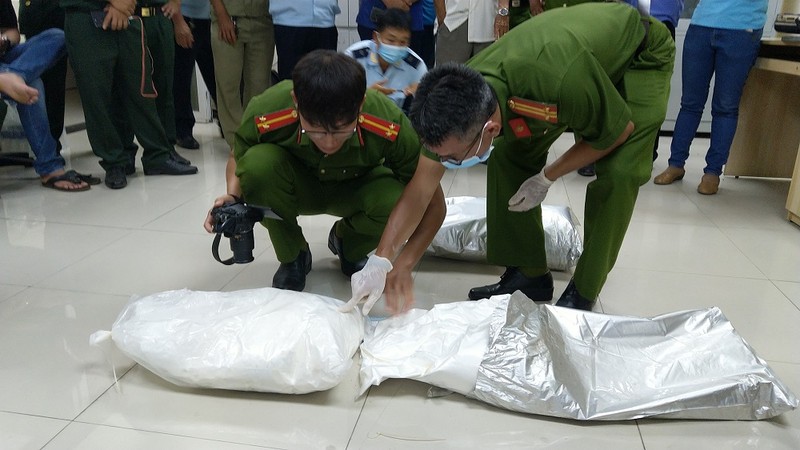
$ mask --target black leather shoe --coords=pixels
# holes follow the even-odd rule
[[[508,267],[498,283],[490,285],[474,288],[470,290],[468,296],[470,300],[477,300],[490,297],[495,295],[512,294],[518,290],[522,291],[528,297],[535,302],[548,302],[552,300],[553,292],[553,279],[550,272],[540,276],[531,278],[526,276],[516,267]]]
[[[190,135],[185,137],[176,139],[176,143],[179,147],[192,150],[200,149],[200,143],[192,136]]]
[[[582,176],[591,177],[596,175],[595,167],[594,163],[591,163],[577,170],[577,173]]]
[[[337,221],[330,230],[328,242],[328,247],[333,254],[339,257],[341,270],[347,277],[351,277],[355,273],[363,269],[367,261],[366,257],[354,263],[347,260],[344,257],[342,238],[337,237],[335,231]]]
[[[164,162],[157,166],[144,168],[145,175],[185,175],[196,174],[198,171],[197,167],[180,163],[171,158],[167,158]]]
[[[169,158],[181,164],[186,165],[191,165],[191,161],[181,156],[176,150],[172,149],[169,154]]]
[[[568,285],[555,305],[557,306],[587,311],[591,311],[596,301],[585,298],[580,294],[579,294],[574,284],[574,280],[570,280]]]
[[[306,276],[311,270],[312,259],[310,251],[301,251],[297,258],[293,261],[288,263],[281,263],[273,278],[272,287],[280,289],[298,291],[303,291],[306,283]]]
[[[106,172],[105,180],[104,181],[106,186],[112,189],[120,189],[126,187],[127,183],[125,168],[121,166],[114,166],[109,168]]]

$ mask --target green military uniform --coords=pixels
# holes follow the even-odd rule
[[[262,222],[268,231],[278,259],[282,263],[294,261],[300,252],[308,246],[297,220],[300,215],[330,214],[341,217],[337,231],[343,242],[344,260],[359,261],[376,247],[389,216],[403,189],[415,172],[421,147],[418,137],[405,116],[386,96],[373,90],[367,91],[356,131],[336,153],[327,156],[318,150],[312,141],[302,132],[291,95],[292,81],[285,80],[252,99],[245,111],[241,125],[236,134],[234,153],[237,164],[236,174],[240,181],[244,199],[249,203],[271,207],[284,221],[268,219]]]
[[[144,151],[142,162],[145,167],[156,166],[163,164],[172,148],[159,118],[155,103],[156,92],[151,79],[152,61],[147,48],[141,18],[137,16],[130,19],[128,29],[115,31],[102,29],[94,24],[90,11],[102,11],[108,2],[97,0],[61,0],[61,5],[65,10],[65,31],[67,47],[81,97],[86,123],[88,137],[94,153],[101,158],[101,164],[106,171],[111,167],[129,165],[129,154],[125,149],[128,126],[132,127]]]
[[[526,213],[508,212],[508,200],[526,179],[542,170],[546,163],[549,146],[569,127],[598,150],[610,147],[632,120],[636,129],[624,144],[596,163],[597,179],[588,185],[586,194],[584,251],[576,267],[574,282],[579,293],[590,300],[596,298],[615,262],[633,211],[639,187],[649,180],[652,167],[652,146],[665,116],[675,52],[674,44],[666,27],[655,19],[642,19],[638,11],[625,4],[603,3],[554,9],[539,15],[516,28],[467,63],[472,68],[482,73],[497,96],[503,119],[503,132],[488,163],[487,256],[492,264],[521,267],[529,276],[547,271],[540,206]]]
[[[532,17],[530,11],[529,0],[511,0],[509,3],[509,29],[512,29]]]
[[[215,74],[217,93],[217,111],[224,137],[230,146],[233,146],[235,132],[241,121],[244,107],[252,97],[261,93],[271,84],[271,73],[274,55],[274,31],[268,0],[224,0],[224,6],[230,17],[236,22],[237,40],[233,46],[220,39],[218,19],[212,7],[211,42],[214,59]]]

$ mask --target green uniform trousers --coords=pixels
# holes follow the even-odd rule
[[[218,21],[212,13],[211,37],[217,93],[217,109],[220,123],[226,142],[233,148],[234,135],[240,124],[244,107],[253,96],[260,94],[271,85],[271,72],[274,55],[274,31],[271,17],[265,11],[262,17],[238,17],[236,21],[238,37],[234,46],[220,39]]]
[[[82,102],[89,141],[93,151],[101,159],[100,164],[106,170],[115,166],[124,166],[130,160],[125,148],[126,124],[132,127],[137,139],[144,149],[142,162],[145,167],[160,165],[167,159],[171,147],[158,115],[154,98],[155,94],[150,77],[152,66],[145,38],[141,21],[136,18],[130,20],[128,29],[116,31],[103,30],[95,26],[88,12],[67,11],[65,21],[66,43]]]
[[[173,94],[175,49],[175,40],[173,22],[161,13],[156,15],[148,17],[142,19],[145,30],[149,50],[152,57],[154,70],[152,76],[153,83],[158,93],[155,101],[159,117],[167,135],[169,142],[173,144],[176,142],[175,111]],[[154,6],[160,9],[164,4],[159,4]]]
[[[335,182],[321,182],[314,172],[292,155],[290,151],[274,144],[257,144],[237,161],[236,174],[239,178],[244,198],[249,204],[270,206],[283,220],[266,219],[261,223],[267,228],[278,260],[282,263],[294,261],[302,250],[308,249],[308,245],[296,218],[301,215],[328,214],[344,218],[339,224],[337,231],[342,240],[344,258],[352,262],[359,261],[376,248],[392,210],[405,186],[388,168],[381,166],[373,169],[364,176],[350,180]]]
[[[674,44],[666,27],[655,19],[651,19],[647,47],[635,58],[617,86],[632,113],[635,131],[621,146],[596,163],[597,178],[588,185],[585,201],[584,249],[574,273],[574,283],[580,294],[589,299],[596,298],[616,260],[632,215],[640,186],[649,180],[652,168],[652,149],[660,127],[665,117],[674,60]],[[541,207],[522,213],[508,211],[508,200],[525,180],[545,167],[548,149],[565,128],[549,132],[544,139],[533,142],[529,139],[512,141],[495,140],[496,146],[488,165],[487,192],[487,258],[492,264],[519,267],[543,273],[547,271],[546,256],[544,249],[544,233],[541,220]]]

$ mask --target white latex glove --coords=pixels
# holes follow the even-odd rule
[[[375,255],[371,255],[362,270],[352,275],[351,280],[352,296],[348,303],[338,309],[342,312],[348,312],[355,308],[361,301],[366,300],[362,310],[364,315],[367,315],[373,306],[381,296],[385,286],[387,273],[391,271],[393,267],[391,263],[388,259]]]
[[[545,198],[549,188],[555,182],[546,178],[544,174],[544,169],[537,174],[524,181],[516,193],[509,199],[508,206],[508,211],[522,212],[527,211],[541,204]]]

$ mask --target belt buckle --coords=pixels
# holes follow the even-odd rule
[[[514,7],[519,7],[521,4],[521,0],[512,0],[511,2],[511,6]]]
[[[153,11],[156,8],[148,7],[142,7],[141,10],[141,17],[145,18],[154,16],[155,15]]]

